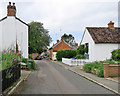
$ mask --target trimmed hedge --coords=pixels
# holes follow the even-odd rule
[[[85,59],[87,57],[83,56],[85,55],[80,54],[76,55],[76,58],[79,59]]]
[[[56,55],[57,60],[60,61],[63,59],[61,58],[72,58],[76,56],[76,50],[70,49],[61,49],[63,50],[59,50]]]

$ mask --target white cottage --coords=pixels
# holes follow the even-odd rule
[[[28,34],[29,28],[28,24],[27,24],[18,18],[16,16],[16,7],[14,2],[12,6],[10,1],[9,4],[7,7],[7,16],[0,20],[0,34],[2,34],[2,39],[0,39],[0,44],[1,42],[0,46],[1,44],[0,48],[2,48],[2,50],[7,50],[9,48],[13,48],[11,49],[16,48],[17,50],[16,45],[18,46],[18,50],[22,52],[22,56],[26,58],[28,58]]]
[[[114,49],[118,49],[120,46],[120,28],[116,27],[114,27],[114,24],[111,20],[110,23],[109,22],[108,27],[86,27],[85,31],[80,44],[88,44],[89,49],[88,47],[89,60],[92,62],[95,61],[100,61],[108,59],[112,58],[111,57],[111,53]]]

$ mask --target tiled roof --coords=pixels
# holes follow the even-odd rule
[[[86,28],[90,34],[95,43],[120,43],[120,28],[116,27],[112,28],[104,27],[86,27]]]
[[[77,47],[76,46],[72,46],[68,43],[63,40],[63,41],[73,49],[77,49]],[[60,41],[58,42],[48,49],[51,50],[52,49],[62,41]]]

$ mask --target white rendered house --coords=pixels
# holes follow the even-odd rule
[[[15,4],[14,2],[12,6],[10,1],[9,4],[7,7],[7,16],[0,20],[0,34],[2,34],[2,39],[0,41],[1,45],[0,43],[0,47],[2,51],[5,50],[10,49],[8,48],[16,49],[16,45],[18,45],[18,51],[21,51],[23,57],[28,58],[28,34],[29,28],[28,24],[27,24],[18,18],[16,16],[16,9]]]
[[[89,57],[89,61],[93,62],[94,61],[102,61],[108,59],[112,58],[111,57],[111,52],[114,50],[119,48],[120,44],[120,28],[116,27],[114,27],[114,23],[111,21],[108,25],[108,27],[86,27],[85,31],[80,44],[82,45],[83,44],[88,44],[88,51]]]

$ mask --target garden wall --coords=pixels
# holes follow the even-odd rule
[[[120,65],[116,64],[114,64],[104,63],[103,66],[104,72],[104,76],[105,78],[109,77],[118,76],[116,77],[120,76]]]

